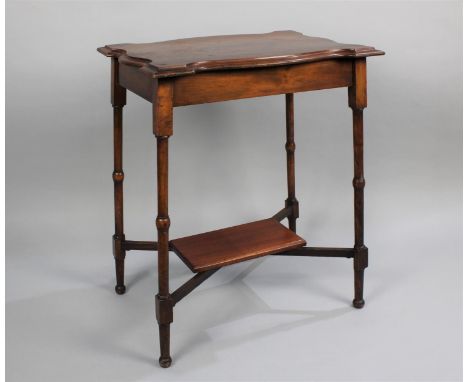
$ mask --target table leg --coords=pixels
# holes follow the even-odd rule
[[[114,201],[115,223],[115,233],[113,236],[113,253],[115,261],[116,273],[116,284],[115,289],[116,293],[120,295],[125,293],[126,289],[124,282],[124,264],[126,252],[124,246],[125,239],[123,217],[123,185],[124,175],[122,167],[122,117],[123,107],[126,103],[126,89],[119,85],[118,78],[119,65],[117,59],[112,58],[111,91],[111,101],[113,108],[113,116],[114,164],[114,170],[112,175],[114,184]]]
[[[169,290],[169,232],[170,220],[168,212],[168,148],[169,138],[172,134],[172,115],[173,111],[172,100],[172,84],[161,81],[158,85],[157,93],[153,106],[153,128],[157,141],[157,194],[158,214],[156,220],[156,225],[158,233],[158,283],[159,291],[156,297],[156,315],[159,326],[160,348],[160,355],[159,362],[160,366],[166,368],[170,366],[172,361],[170,354],[170,325],[173,320],[173,304]]]
[[[365,182],[363,164],[364,159],[363,152],[363,110],[367,105],[366,82],[366,59],[355,59],[353,69],[353,84],[349,89],[348,95],[349,101],[349,105],[352,109],[353,115],[353,129],[354,175],[353,181],[354,195],[354,230],[355,234],[354,255],[354,280],[355,296],[353,302],[354,308],[362,308],[365,303],[363,296],[364,274],[364,270],[368,265],[368,250],[364,243],[364,192]]]
[[[288,196],[285,202],[285,207],[291,207],[292,210],[288,216],[289,229],[296,233],[296,220],[299,216],[299,205],[295,195],[295,152],[294,129],[294,94],[288,93],[286,96],[286,142],[285,147],[287,155],[287,174]]]

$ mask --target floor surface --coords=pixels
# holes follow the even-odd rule
[[[38,381],[218,381],[222,380],[257,381],[291,380],[324,381],[436,381],[461,380],[461,308],[459,238],[457,232],[442,232],[443,240],[427,243],[422,234],[404,225],[381,239],[378,247],[370,246],[370,267],[367,272],[365,289],[366,305],[362,310],[352,309],[352,261],[345,259],[268,257],[228,267],[219,272],[177,305],[172,330],[173,367],[161,370],[156,362],[158,349],[153,297],[156,284],[154,256],[148,252],[130,252],[127,256],[127,295],[114,295],[112,261],[108,247],[96,254],[91,268],[76,252],[74,261],[55,253],[41,254],[41,263],[34,259],[38,254],[33,251],[27,256],[12,258],[9,262],[7,310],[7,381]],[[171,285],[176,288],[192,275],[173,254],[171,264]],[[27,282],[35,288],[22,288]],[[412,242],[404,240],[412,235]]]

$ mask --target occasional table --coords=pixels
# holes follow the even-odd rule
[[[222,267],[267,255],[339,257],[352,258],[354,267],[354,293],[353,306],[361,309],[364,305],[363,293],[364,271],[368,264],[368,250],[364,243],[364,190],[365,182],[363,168],[363,109],[367,106],[366,83],[366,57],[385,54],[373,47],[337,43],[328,39],[307,36],[293,31],[281,31],[264,34],[254,34],[201,37],[151,43],[110,45],[98,48],[99,52],[111,58],[111,101],[113,108],[114,170],[112,175],[114,184],[115,233],[112,238],[117,280],[115,291],[119,294],[125,293],[124,274],[124,262],[127,250],[158,251],[158,293],[155,298],[160,344],[159,365],[169,367],[172,361],[170,355],[170,325],[173,320],[173,308],[188,294]],[[173,134],[173,107],[274,95],[285,94],[286,131],[287,195],[284,207],[270,218],[173,240],[169,239],[170,222],[168,204],[168,161],[169,139]],[[296,234],[296,220],[299,216],[299,204],[295,194],[294,93],[339,87],[348,87],[348,101],[353,117],[354,176],[354,246],[349,248],[326,248],[306,246],[306,241]],[[157,150],[157,241],[139,241],[127,240],[124,233],[123,209],[122,114],[127,89],[152,103],[152,124]],[[168,268],[170,251],[175,253],[195,275],[183,285],[170,292]],[[279,222],[287,218],[288,229]]]

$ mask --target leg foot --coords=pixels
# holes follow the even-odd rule
[[[359,299],[354,299],[353,302],[353,307],[357,309],[360,309],[364,307],[365,303],[366,302],[362,299],[358,300]]]
[[[353,306],[358,309],[364,308],[365,302],[363,298],[364,274],[364,270],[355,270],[354,273],[355,294],[353,302]]]
[[[115,287],[115,291],[118,295],[122,295],[125,294],[126,290],[126,286],[124,285],[116,285]]]
[[[159,324],[160,354],[159,362],[160,366],[164,368],[168,368],[171,364],[172,360],[170,356],[170,324]]]
[[[116,279],[116,285],[115,290],[117,294],[121,295],[125,293],[126,289],[124,281],[125,257],[125,251],[122,244],[123,240],[125,240],[124,235],[113,235],[113,251],[115,263]]]
[[[116,271],[116,276],[117,282],[115,288],[116,293],[120,295],[124,294],[126,292],[126,288],[124,282],[124,256],[123,258],[115,259]]]
[[[162,355],[159,359],[159,365],[163,368],[167,368],[171,366],[172,361],[171,357],[162,357]]]

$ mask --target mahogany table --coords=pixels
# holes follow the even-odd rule
[[[306,36],[294,31],[281,31],[266,34],[236,35],[193,38],[142,44],[119,44],[102,47],[97,50],[111,59],[111,99],[114,121],[114,170],[112,175],[114,183],[115,231],[113,237],[113,253],[115,260],[117,282],[115,290],[119,295],[125,293],[124,276],[124,262],[127,251],[134,250],[158,251],[158,293],[156,297],[156,315],[159,326],[160,352],[159,365],[169,367],[172,361],[170,355],[170,325],[173,320],[173,307],[199,285],[222,267],[267,255],[341,257],[354,259],[354,308],[364,307],[363,291],[364,271],[368,264],[368,250],[364,243],[364,233],[363,110],[367,105],[366,84],[366,57],[385,54],[373,47],[337,43],[331,40]],[[285,94],[286,116],[287,197],[284,208],[270,218],[192,236],[169,240],[168,186],[168,151],[169,139],[173,134],[173,107],[273,95]],[[348,87],[348,101],[353,117],[354,176],[354,246],[350,248],[323,248],[306,246],[306,241],[296,234],[296,220],[299,216],[299,205],[295,195],[295,181],[293,93],[339,87]],[[153,131],[157,141],[157,242],[135,241],[127,240],[124,234],[123,213],[122,127],[122,110],[126,102],[126,88],[152,103],[153,113]],[[168,256],[172,250],[196,275],[173,292],[169,291]],[[289,230],[279,222],[287,218]]]

